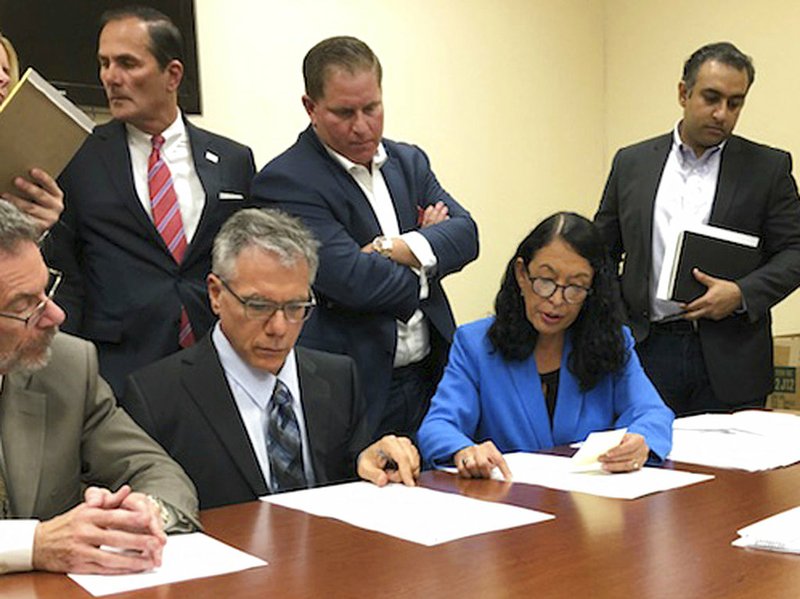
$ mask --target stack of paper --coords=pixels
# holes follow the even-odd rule
[[[750,525],[737,531],[740,537],[732,542],[733,546],[800,554],[800,507],[796,507]]]
[[[673,427],[673,448],[669,458],[673,460],[716,467],[741,469],[752,472],[786,466],[800,461],[800,416],[788,413],[772,412],[756,410],[746,410],[730,414],[706,414],[675,419]]]

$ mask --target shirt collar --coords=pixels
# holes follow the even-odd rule
[[[277,377],[270,372],[253,367],[244,361],[232,346],[222,330],[219,321],[215,324],[212,334],[212,341],[216,349],[221,364],[226,375],[233,380],[244,389],[255,403],[264,409],[272,394],[277,378],[285,383],[295,397],[298,384],[295,350],[290,351]]]
[[[679,120],[675,125],[673,131],[673,144],[678,150],[677,154],[683,168],[688,165],[699,165],[706,164],[714,156],[723,150],[728,139],[723,139],[719,144],[707,148],[700,157],[696,157],[693,149],[684,143],[680,136],[679,128],[682,120]]]
[[[164,138],[164,146],[165,149],[184,139],[187,135],[185,122],[183,121],[182,114],[179,110],[176,118],[161,134]],[[126,130],[129,138],[138,144],[146,144],[149,148],[151,145],[151,139],[153,136],[141,130],[129,123],[125,123]]]
[[[331,157],[335,160],[348,172],[352,172],[352,170],[359,167],[365,168],[361,165],[353,162],[320,140],[323,146]],[[381,168],[388,158],[383,143],[380,142],[372,162],[372,166],[377,169]]]

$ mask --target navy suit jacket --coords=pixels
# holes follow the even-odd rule
[[[249,148],[186,123],[196,171],[206,194],[205,204],[198,227],[181,264],[176,263],[136,194],[124,124],[117,120],[95,128],[58,180],[65,194],[65,211],[43,246],[50,265],[65,272],[65,278],[55,299],[68,313],[63,330],[93,341],[98,348],[101,374],[112,386],[118,398],[122,394],[126,376],[133,371],[178,350],[178,335],[181,306],[186,308],[196,338],[200,338],[215,321],[206,296],[205,278],[210,270],[210,252],[213,239],[222,224],[232,213],[246,205],[255,162]]]
[[[736,281],[742,292],[747,312],[734,314],[719,321],[699,319],[698,331],[712,388],[720,401],[735,406],[764,396],[772,390],[774,377],[773,371],[770,308],[800,285],[800,204],[789,154],[733,135],[723,147],[718,181],[709,223],[760,237],[761,264],[754,271]],[[621,284],[629,321],[638,342],[644,340],[649,332],[649,286],[652,258],[652,232],[655,197],[672,142],[672,132],[620,150],[615,157],[595,221],[603,233],[614,259],[623,264]]]
[[[436,273],[430,279],[429,299],[421,301],[419,277],[410,270],[376,253],[366,254],[359,250],[381,233],[378,221],[366,197],[356,182],[328,153],[310,126],[292,147],[269,163],[254,179],[253,199],[273,205],[301,218],[321,243],[319,272],[314,286],[320,304],[302,330],[300,344],[336,353],[344,353],[355,359],[367,399],[370,422],[376,426],[383,413],[391,379],[396,341],[396,320],[406,321],[419,307],[430,321],[432,346],[438,370],[443,367],[455,327],[452,311],[441,285],[442,278],[461,269],[478,255],[477,227],[467,211],[442,188],[431,170],[427,156],[418,147],[383,139],[388,158],[381,169],[395,207],[401,233],[417,230],[428,240],[438,261]],[[418,225],[418,210],[442,200],[449,208],[450,220],[422,229]]]
[[[201,509],[253,500],[269,493],[247,433],[209,333],[195,345],[147,367],[129,377],[126,394],[121,404],[139,425],[155,439],[184,469],[196,485]],[[353,362],[349,358],[297,347],[297,361],[302,404],[316,482],[322,484],[356,478],[356,456],[369,442],[363,416],[364,411]]]

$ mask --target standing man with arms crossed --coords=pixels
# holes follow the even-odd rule
[[[726,411],[747,406],[763,406],[773,384],[771,325],[770,309],[800,285],[800,206],[789,153],[731,135],[755,76],[751,59],[728,42],[720,42],[701,47],[686,62],[678,88],[683,117],[671,133],[621,149],[615,157],[596,218],[615,260],[622,261],[622,293],[642,364],[666,403],[679,415],[709,411]],[[708,288],[705,294],[686,305],[656,299],[655,293],[666,247],[679,231],[678,222],[709,224],[759,236],[761,260],[757,268],[737,281],[723,280],[696,270],[696,279]]]
[[[47,268],[36,245],[40,234],[33,221],[7,202],[0,199],[0,573],[34,568],[53,571],[119,573],[147,570],[159,565],[165,540],[164,529],[189,531],[197,525],[197,502],[193,486],[182,470],[117,406],[108,385],[98,376],[96,352],[90,343],[57,331],[65,313],[51,300],[62,274]],[[123,550],[109,552],[103,546]]]
[[[470,216],[439,184],[424,152],[417,147],[384,139],[380,61],[366,44],[352,37],[334,37],[318,43],[305,56],[303,67],[306,92],[302,100],[311,122],[292,147],[269,163],[254,180],[253,196],[299,216],[321,242],[319,274],[315,285],[319,306],[305,327],[299,344],[354,357],[367,400],[370,426],[379,433],[413,434],[423,417],[442,370],[456,324],[440,281],[478,257],[477,227]]]
[[[255,166],[250,148],[197,128],[184,119],[176,101],[183,73],[181,33],[166,16],[151,8],[135,7],[107,12],[103,15],[98,47],[100,75],[114,120],[96,128],[59,179],[66,196],[66,209],[46,248],[51,263],[65,272],[65,283],[57,296],[68,314],[64,329],[94,342],[98,347],[101,373],[121,397],[126,376],[134,370],[191,344],[208,330],[214,320],[205,293],[205,277],[210,269],[210,250],[213,237],[227,217],[246,203]]]

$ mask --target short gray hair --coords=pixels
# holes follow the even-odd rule
[[[276,255],[284,266],[294,266],[301,257],[307,262],[309,273],[309,286],[313,283],[318,265],[318,242],[300,220],[279,210],[250,208],[238,211],[227,220],[221,228],[214,241],[212,253],[212,271],[223,278],[235,278],[235,261],[243,250],[254,246]]]
[[[38,245],[40,234],[33,220],[8,201],[0,199],[0,252],[7,254],[15,253],[22,242],[29,241]]]

